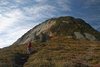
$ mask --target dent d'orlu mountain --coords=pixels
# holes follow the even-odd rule
[[[48,65],[46,66],[56,67],[61,66],[59,67],[64,67],[64,65],[68,65],[70,67],[71,67],[70,65],[73,65],[73,67],[76,67],[74,66],[78,64],[74,61],[81,62],[79,61],[84,62],[84,60],[87,64],[87,62],[91,65],[93,64],[100,63],[99,58],[100,60],[100,57],[99,50],[96,50],[96,51],[95,55],[97,55],[98,59],[96,59],[93,53],[93,57],[91,57],[91,51],[94,51],[92,50],[97,49],[97,46],[98,46],[98,49],[100,49],[100,46],[98,44],[100,43],[99,41],[100,39],[100,33],[94,29],[88,24],[83,20],[81,19],[68,16],[64,16],[64,17],[53,18],[45,21],[42,23],[36,26],[30,30],[26,33],[20,38],[12,45],[10,47],[4,48],[1,51],[0,49],[0,54],[4,55],[2,56],[0,56],[0,60],[1,66],[6,65],[11,67],[13,65],[21,65],[25,67],[32,67],[32,65],[36,67],[44,66]],[[31,39],[32,41],[33,47],[35,52],[32,56],[28,58],[28,56],[25,58],[27,58],[24,63],[20,64],[14,63],[15,60],[14,60],[16,53],[20,53],[26,55],[26,47],[24,47],[26,43],[28,43]],[[83,65],[87,66],[88,64],[85,65],[83,62]],[[20,62],[21,60],[17,61]],[[68,59],[69,57],[70,61]],[[90,58],[91,60],[88,59]],[[36,60],[39,59],[41,60]],[[88,53],[89,51],[89,55]],[[12,60],[13,58],[13,62]],[[54,61],[55,59],[55,63]],[[62,64],[61,62],[62,60]],[[82,65],[81,63],[80,65]],[[80,53],[81,52],[83,53]],[[81,54],[78,54],[79,53]],[[71,58],[72,57],[74,58]]]
[[[46,37],[47,36],[51,37],[55,36],[53,37],[60,36],[66,36],[68,38],[80,39],[95,40],[99,40],[100,36],[99,37],[98,31],[97,31],[94,29],[88,24],[83,20],[78,18],[74,18],[69,16],[65,17],[53,18],[52,19],[46,20],[46,21],[42,23],[30,30],[19,39],[17,39],[19,40],[14,43],[17,44],[21,44],[22,42],[22,44],[29,41],[30,39],[35,40],[39,40],[39,39],[41,35],[41,33],[44,33]]]

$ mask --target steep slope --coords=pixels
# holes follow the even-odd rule
[[[52,39],[53,40],[46,42],[48,43],[42,43],[44,44],[41,43],[42,46],[43,44],[47,46],[42,47],[42,49],[38,50],[38,52],[34,54],[31,55],[31,58],[30,56],[28,60],[24,65],[24,67],[90,67],[100,63],[100,42],[92,41],[93,42],[85,40],[83,41],[82,39],[81,41],[77,40],[68,39],[65,37],[66,38],[62,37],[64,38],[60,37],[59,37]]]
[[[17,67],[88,67],[93,66],[100,63],[100,40],[99,42],[100,37],[100,33],[94,29],[88,24],[83,20],[68,16],[63,17],[53,18],[48,20],[36,26],[30,30],[26,33],[20,38],[12,45],[8,47],[4,48],[0,50],[0,67],[16,67],[13,65],[17,65]],[[31,40],[32,40],[31,43],[32,41],[33,54],[29,56],[27,56],[27,50],[26,43]],[[22,62],[20,65],[19,62]],[[17,61],[17,62],[14,61],[18,60]],[[17,60],[16,58],[17,55]],[[22,60],[25,59],[24,61]]]
[[[95,40],[99,40],[100,39],[100,35],[99,35],[98,31],[95,30],[88,24],[83,20],[81,19],[68,16],[63,17],[54,18],[47,20],[44,22],[38,25],[32,29],[30,30],[15,42],[14,44],[22,44],[26,43],[30,40],[32,39],[33,40],[37,40],[38,39],[39,41],[41,33],[43,33],[48,36],[51,37],[53,37],[54,35],[54,37],[58,35],[61,36],[68,36],[68,38],[82,39]]]

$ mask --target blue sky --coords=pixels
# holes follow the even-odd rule
[[[84,19],[85,21],[91,25],[96,29],[100,28],[100,0],[0,0],[0,48],[5,47],[10,45],[14,42],[26,32],[30,29],[33,28],[33,27],[41,22],[42,22],[49,18],[63,16],[73,16],[75,17]]]

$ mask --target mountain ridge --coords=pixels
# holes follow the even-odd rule
[[[17,41],[17,43],[20,42],[24,41],[22,40],[25,39],[23,40],[27,39],[26,42],[27,42],[31,39],[34,39],[32,40],[36,39],[35,36],[39,36],[37,37],[38,39],[41,33],[45,33],[50,36],[54,36],[59,34],[60,35],[66,35],[64,36],[68,35],[71,36],[72,35],[74,39],[75,35],[74,33],[77,32],[76,34],[82,35],[80,33],[84,34],[81,36],[84,37],[83,40],[84,38],[87,39],[87,38],[83,36],[90,35],[90,37],[95,38],[93,40],[99,39],[98,38],[99,35],[98,32],[94,29],[87,23],[83,20],[79,18],[75,18],[70,16],[62,16],[64,17],[52,18],[50,19],[45,21],[42,23],[41,23],[30,30],[21,37],[23,38],[19,38]],[[24,44],[25,42],[26,41],[23,42]],[[65,26],[65,30],[64,28]],[[16,44],[15,42],[14,44]]]
[[[0,67],[90,67],[100,63],[100,43],[99,39],[100,33],[94,29],[88,24],[83,20],[68,16],[64,16],[64,17],[53,18],[45,21],[36,26],[27,32],[15,42],[11,46],[4,48],[0,50]],[[27,55],[27,43],[31,40],[33,51],[34,52],[30,55]]]

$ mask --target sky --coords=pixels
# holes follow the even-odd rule
[[[72,16],[77,18],[81,18],[83,19],[93,27],[100,30],[100,0],[0,0],[0,48],[6,47],[12,44],[25,33],[32,28],[38,24],[50,18],[62,16]]]

